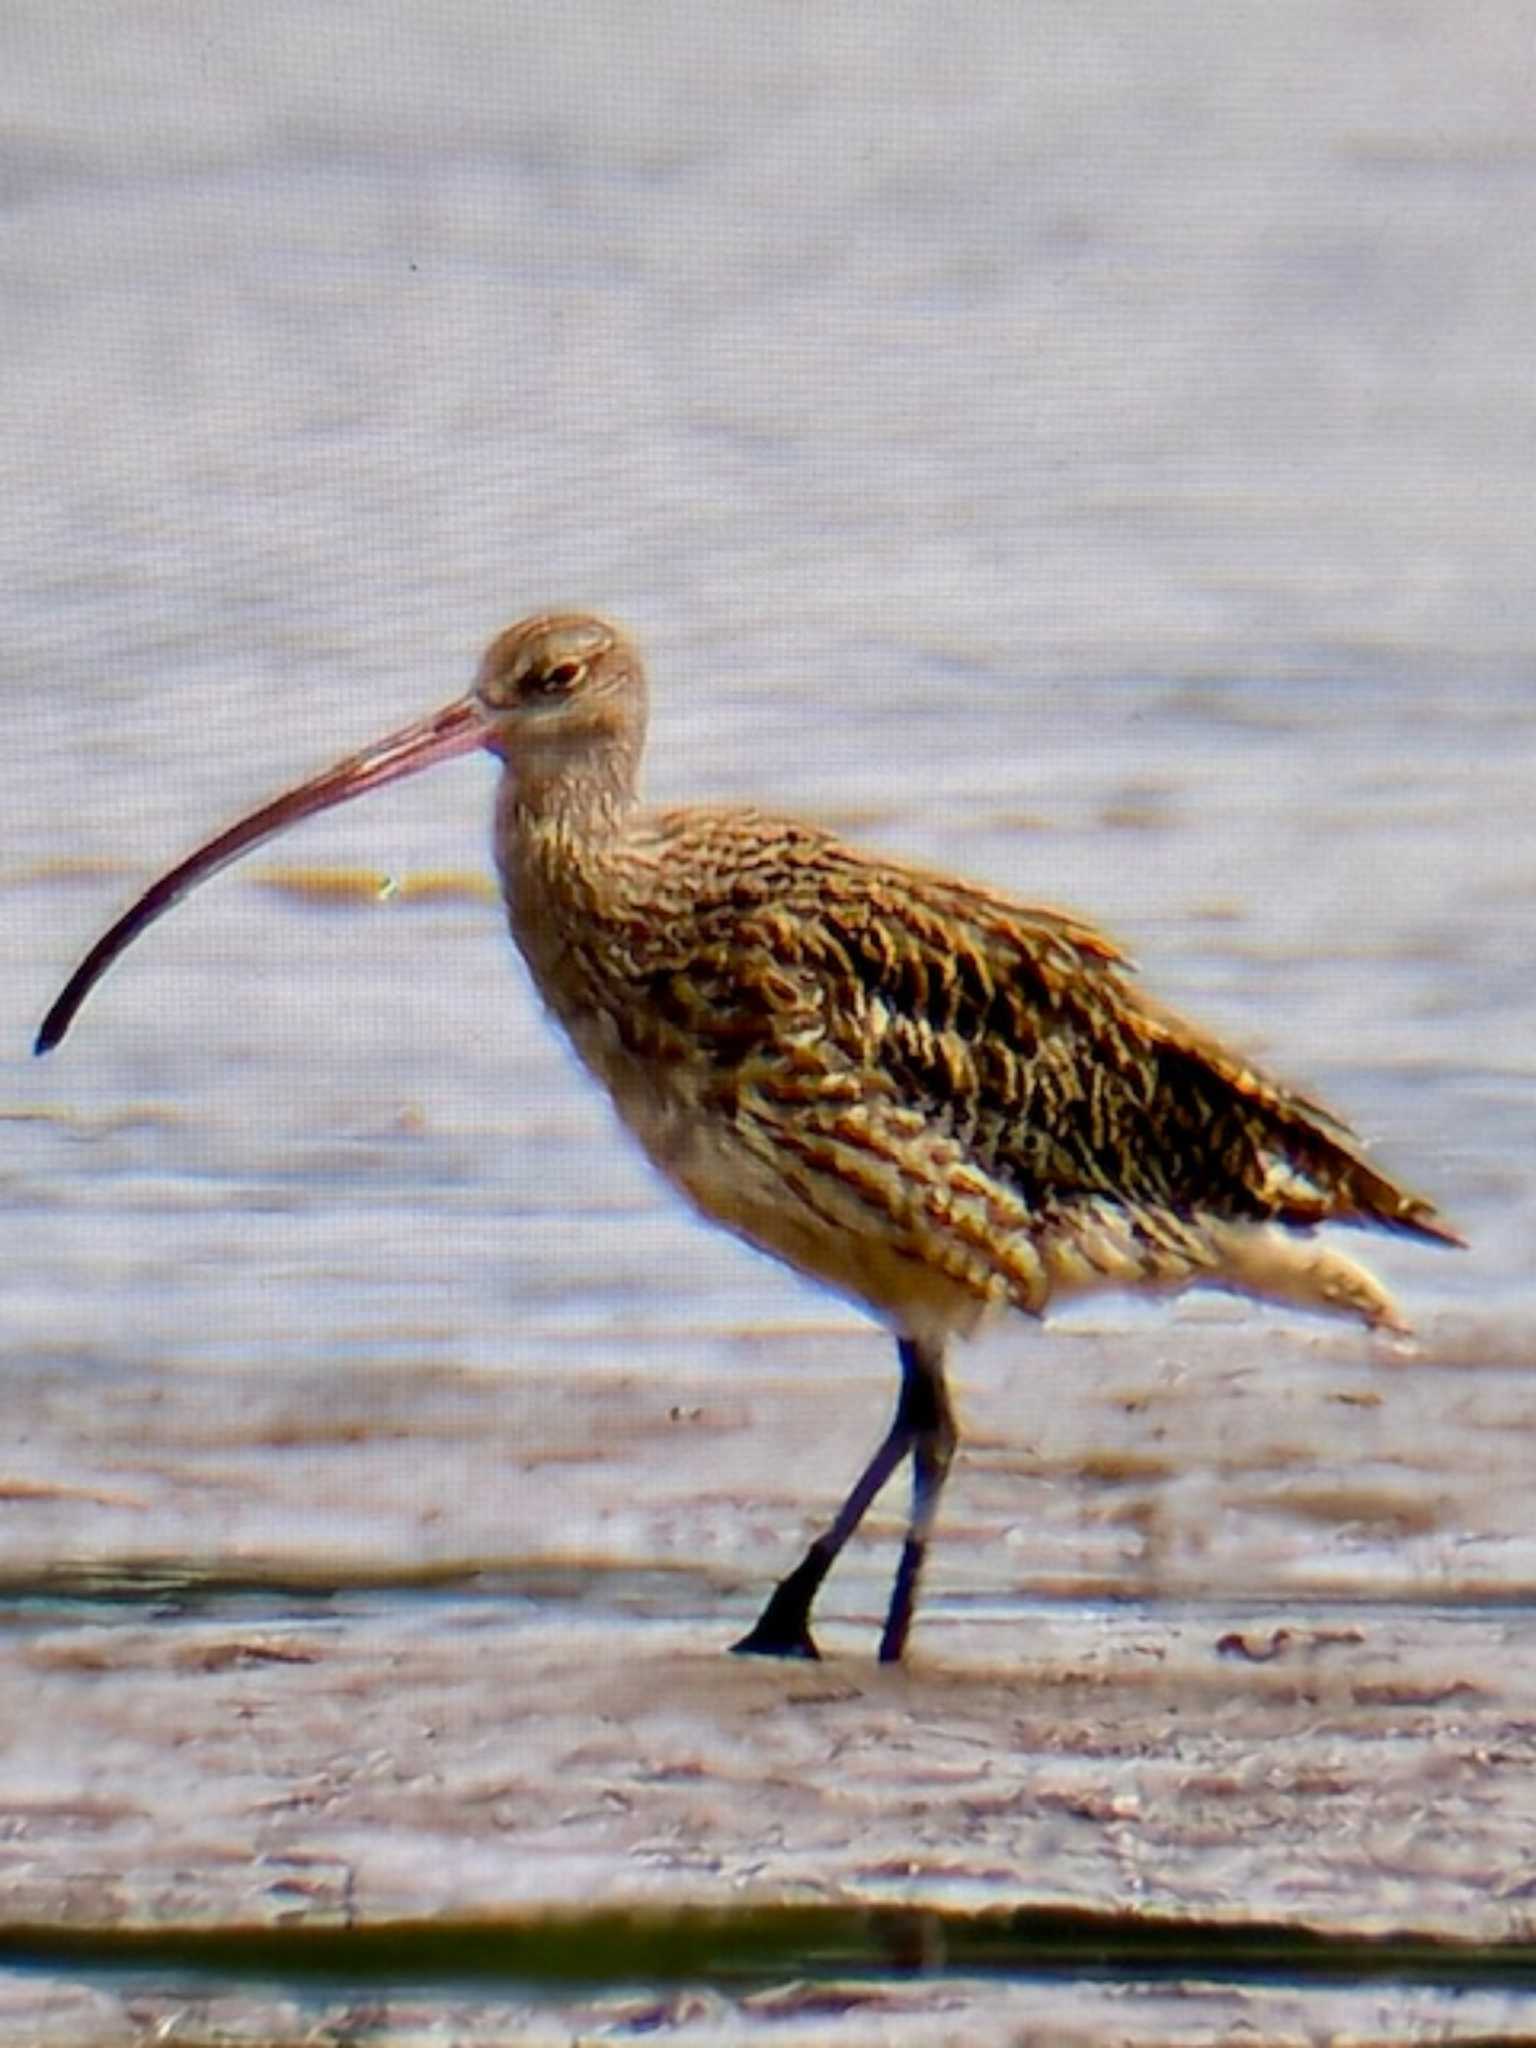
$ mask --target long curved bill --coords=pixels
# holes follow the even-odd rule
[[[213,839],[161,878],[99,939],[75,970],[42,1023],[33,1050],[40,1055],[50,1051],[65,1036],[84,1000],[121,953],[144,931],[198,885],[264,841],[317,812],[354,799],[486,743],[490,724],[475,697],[465,697],[347,758],[252,813]]]

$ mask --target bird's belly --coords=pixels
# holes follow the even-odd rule
[[[641,1136],[652,1159],[706,1217],[803,1275],[856,1302],[904,1334],[931,1339],[972,1330],[989,1309],[1001,1305],[997,1291],[980,1272],[965,1280],[940,1269],[885,1218],[858,1212],[821,1188],[809,1192],[787,1182],[776,1162],[764,1161],[744,1138],[729,1129],[695,1124],[681,1140],[659,1148]]]
[[[1006,1296],[993,1274],[979,1266],[967,1273],[946,1270],[888,1216],[869,1211],[817,1175],[800,1182],[787,1172],[784,1157],[753,1143],[750,1130],[717,1105],[703,1100],[683,1081],[661,1084],[655,1070],[629,1070],[609,1057],[599,1069],[621,1119],[659,1172],[708,1219],[810,1279],[854,1301],[906,1335],[921,1338],[968,1332],[992,1309],[1004,1305]]]

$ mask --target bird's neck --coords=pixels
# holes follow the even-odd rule
[[[638,751],[611,744],[600,751],[565,754],[551,749],[507,765],[496,804],[496,851],[509,910],[520,940],[535,927],[562,926],[568,917],[590,918],[609,892],[620,846],[637,806]]]

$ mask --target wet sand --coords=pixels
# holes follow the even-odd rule
[[[131,2012],[196,2028],[324,2028],[373,2010],[396,2032],[446,2012],[492,2039],[566,2025],[768,2026],[793,2038],[927,2038],[957,1998],[989,2024],[1087,2039],[1132,1997],[1141,2039],[1193,2039],[1190,1998],[1155,1989],[1168,1976],[1205,1982],[1200,2023],[1361,2027],[1373,1977],[1396,1979],[1394,2006],[1473,2033],[1536,2009],[1528,1898],[1536,1823],[1536,1658],[1519,1371],[1369,1352],[1347,1334],[1190,1321],[1169,1329],[1020,1335],[1059,1363],[1048,1416],[1022,1431],[1009,1332],[968,1354],[965,1449],[907,1670],[872,1663],[901,1504],[893,1495],[829,1587],[821,1664],[758,1662],[725,1655],[881,1420],[888,1388],[847,1332],[773,1332],[817,1361],[799,1384],[736,1367],[731,1387],[583,1371],[574,1354],[509,1416],[506,1385],[437,1373],[340,1376],[323,1401],[276,1370],[211,1389],[193,1376],[119,1383],[93,1422],[70,1403],[73,1481],[5,1484],[7,1654],[1,1664],[4,1951],[30,1961],[28,2019],[108,2040]],[[1426,1387],[1441,1404],[1433,1457],[1416,1423]]]

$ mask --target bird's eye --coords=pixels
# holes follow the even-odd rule
[[[536,669],[527,677],[526,689],[535,694],[554,695],[567,691],[577,683],[584,671],[584,664],[574,660],[565,660],[545,668]]]

